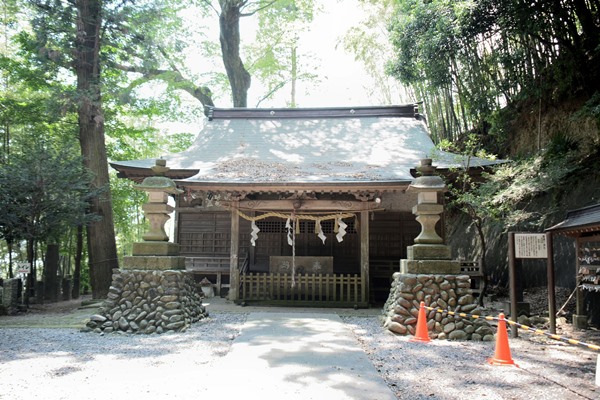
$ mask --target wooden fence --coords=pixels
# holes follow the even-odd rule
[[[363,307],[368,305],[364,295],[361,275],[327,274],[296,274],[294,287],[292,287],[292,276],[288,274],[276,273],[250,273],[240,276],[240,301],[259,301],[264,303],[311,306],[334,306]]]

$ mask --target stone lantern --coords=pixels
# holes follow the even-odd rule
[[[133,243],[132,257],[124,257],[124,269],[184,269],[184,258],[179,256],[179,245],[168,241],[169,238],[165,231],[164,226],[170,217],[169,214],[175,209],[167,203],[169,194],[179,194],[184,191],[177,189],[174,182],[164,174],[169,170],[164,159],[157,159],[155,165],[151,168],[155,175],[144,179],[141,184],[135,185],[136,189],[148,192],[148,202],[142,206],[149,223],[149,230],[141,236],[144,241]]]
[[[185,270],[185,257],[179,256],[179,245],[169,242],[164,226],[174,208],[167,204],[169,194],[178,194],[182,192],[175,185],[173,181],[164,175],[169,170],[164,159],[158,159],[152,169],[155,176],[145,178],[136,188],[148,192],[150,200],[142,207],[150,223],[150,229],[142,236],[143,242],[133,243],[133,255],[124,257],[120,269],[113,269],[112,281],[107,296],[98,313],[92,316],[86,325],[87,329],[97,332],[112,332],[117,331],[147,334],[184,331],[193,323],[209,315],[202,303],[202,296],[198,291],[191,272]]]
[[[400,259],[400,271],[393,274],[393,280],[388,299],[384,307],[385,318],[384,327],[397,334],[416,334],[417,315],[422,309],[420,304],[440,310],[447,310],[457,313],[467,313],[480,314],[481,312],[474,298],[469,274],[461,273],[461,261],[451,259],[451,249],[437,233],[435,227],[443,211],[443,205],[438,202],[439,193],[446,192],[446,186],[441,177],[437,176],[431,159],[423,159],[417,169],[420,174],[406,190],[417,193],[417,203],[412,210],[421,226],[421,232],[414,241],[415,245],[407,247],[407,259]],[[494,340],[494,331],[485,320],[479,319],[473,321],[456,317],[448,317],[437,311],[431,311],[426,323],[429,338],[445,338],[453,340]]]
[[[401,271],[405,272],[424,273],[457,273],[460,269],[460,262],[451,260],[451,247],[444,244],[444,240],[437,233],[435,227],[443,211],[443,205],[438,203],[438,193],[446,192],[447,188],[442,178],[434,174],[436,169],[431,159],[422,159],[420,165],[416,168],[420,175],[412,183],[406,191],[417,192],[417,202],[412,211],[421,226],[421,232],[414,241],[415,245],[407,247],[407,260],[401,260]]]

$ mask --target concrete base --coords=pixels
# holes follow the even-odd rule
[[[580,315],[574,314],[573,317],[573,327],[577,329],[587,329],[588,327],[588,316],[586,315]]]
[[[451,260],[451,247],[446,245],[438,244],[415,244],[415,245],[407,247],[407,258],[410,260]]]
[[[148,241],[144,242],[139,242],[133,243],[132,256],[175,256],[179,255],[179,245],[174,243],[161,241]]]
[[[125,256],[120,269],[129,270],[185,270],[185,257],[177,256]]]
[[[461,265],[460,261],[450,260],[410,260],[402,259],[400,262],[400,272],[403,274],[449,274],[461,275]]]

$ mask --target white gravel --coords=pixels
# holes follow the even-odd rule
[[[398,336],[383,330],[370,318],[344,317],[344,321],[350,326],[361,345],[381,375],[395,393],[399,399],[500,399],[600,399],[600,390],[594,385],[597,355],[593,352],[541,337],[532,338],[523,334],[518,338],[509,340],[512,359],[519,366],[492,366],[486,360],[494,355],[496,342],[483,342],[434,340],[428,343],[410,342],[410,336]]]
[[[200,387],[211,384],[203,379],[203,373],[228,352],[233,339],[238,335],[247,315],[239,313],[214,313],[182,334],[140,335],[82,333],[75,329],[0,328],[0,399],[12,400],[107,399],[135,399],[140,398],[197,399]],[[399,399],[598,399],[600,394],[594,383],[597,355],[590,351],[558,342],[527,338],[509,339],[512,356],[519,367],[489,365],[485,360],[494,354],[495,343],[435,341],[426,344],[409,342],[409,338],[396,336],[381,328],[377,317],[346,317],[342,319],[352,331],[378,371]],[[228,394],[224,386],[223,399]]]
[[[194,389],[208,383],[202,381],[203,371],[229,351],[232,341],[238,334],[246,318],[246,314],[219,314],[198,322],[185,333],[156,335],[97,334],[80,332],[76,329],[0,328],[0,399],[7,400],[136,399],[140,398],[153,399],[194,399]]]

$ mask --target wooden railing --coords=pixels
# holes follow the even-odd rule
[[[240,301],[259,301],[265,303],[314,306],[347,306],[352,307],[357,306],[362,307],[367,305],[367,300],[362,298],[361,275],[313,274],[297,274],[292,288],[292,276],[288,274],[249,273],[240,276]]]

